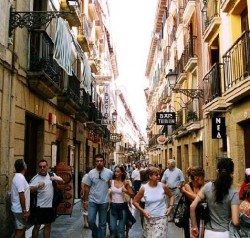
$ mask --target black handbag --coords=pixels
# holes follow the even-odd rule
[[[177,227],[182,228],[185,226],[185,222],[188,210],[187,203],[186,205],[185,199],[185,195],[182,195],[182,196],[179,201],[177,205],[176,209],[174,213],[174,222]]]
[[[208,203],[205,201],[200,202],[197,206],[196,211],[197,218],[205,221],[206,224],[208,222],[210,218],[209,213]]]

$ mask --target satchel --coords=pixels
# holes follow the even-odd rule
[[[179,201],[177,205],[176,209],[174,213],[174,222],[177,227],[181,228],[185,226],[185,222],[187,215],[188,209],[187,205],[185,201],[185,195],[182,195],[182,196]]]

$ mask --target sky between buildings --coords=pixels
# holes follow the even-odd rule
[[[147,61],[153,28],[156,10],[156,6],[159,0],[108,0],[110,9],[111,27],[112,27],[113,41],[116,49],[119,75],[118,84],[120,85],[124,85],[126,89],[126,96],[133,115],[140,128],[145,131],[147,120],[146,103],[144,89],[148,87],[148,81],[145,76],[146,65]]]

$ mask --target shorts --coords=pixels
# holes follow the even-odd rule
[[[15,228],[18,230],[21,230],[25,228],[27,223],[27,221],[22,217],[22,213],[15,213],[13,212],[15,224]]]
[[[56,215],[56,213],[54,208],[43,208],[37,207],[36,209],[36,213],[34,214],[35,218],[33,224],[37,225],[37,224],[41,225],[39,224],[49,224],[55,221]]]

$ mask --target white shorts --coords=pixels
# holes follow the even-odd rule
[[[205,229],[204,238],[212,238],[210,237],[215,238],[230,238],[230,234],[229,231],[222,232],[214,231],[209,230]]]

